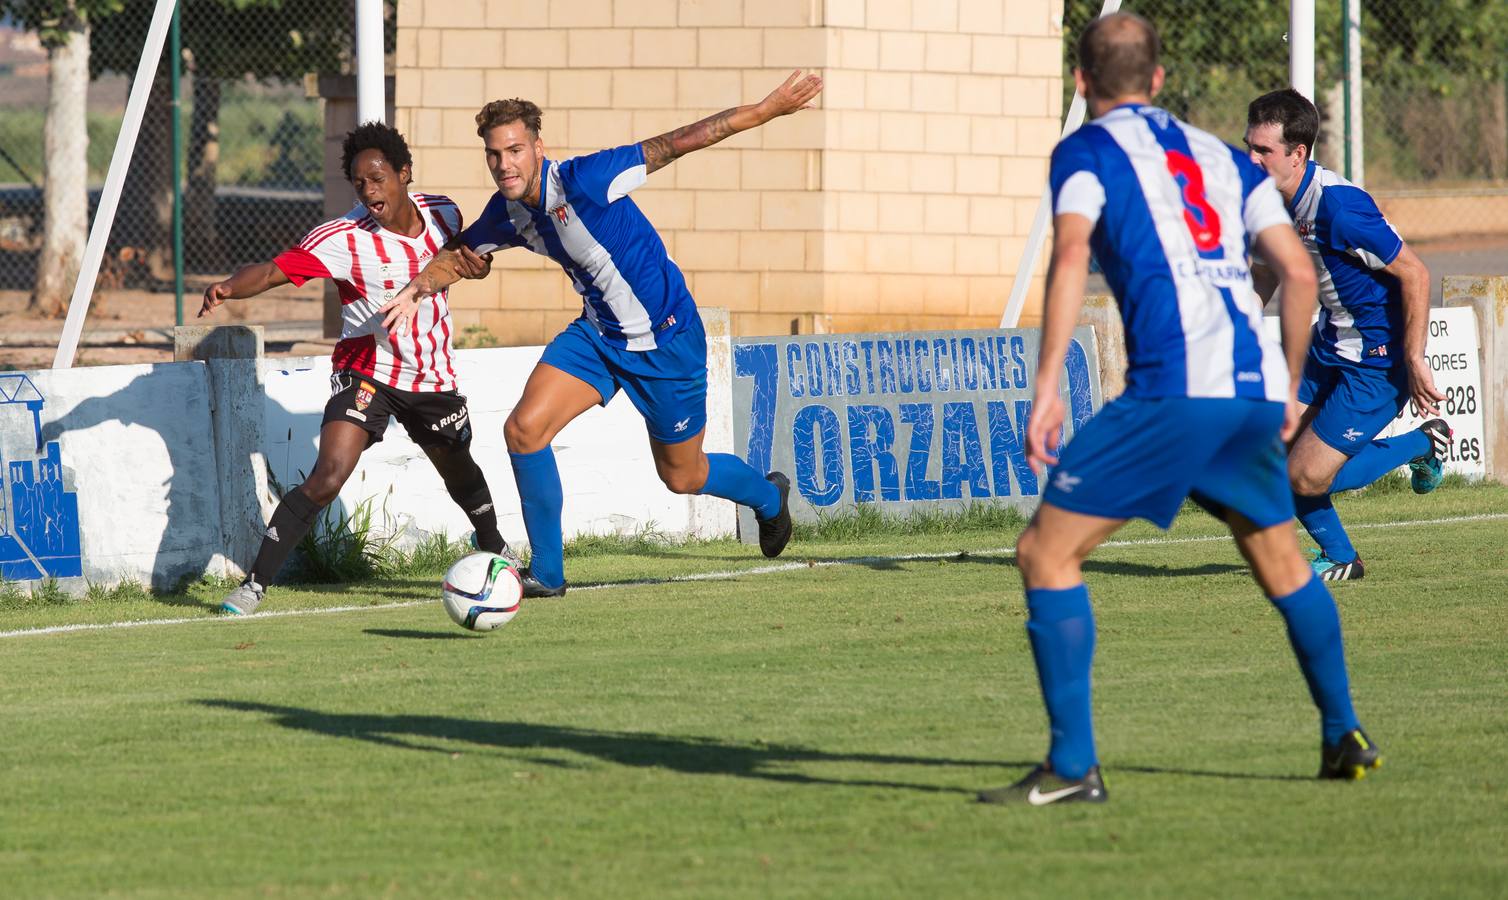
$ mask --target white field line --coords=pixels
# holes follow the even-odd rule
[[[1014,555],[1014,548],[1006,547],[985,550],[856,557],[821,561],[797,561],[740,569],[663,578],[573,586],[572,592],[690,582],[724,580],[808,569],[893,562],[922,561]],[[400,609],[431,604],[436,601],[402,601],[393,603],[289,610],[276,610],[245,616],[204,616],[183,618],[138,620],[109,623],[62,625],[0,632],[0,639],[41,635],[154,626],[189,624],[226,624],[272,618]],[[1508,513],[1491,513],[1454,517],[1349,525],[1349,531],[1415,526],[1458,524],[1508,519]],[[1108,548],[1203,543],[1230,541],[1229,534],[1194,537],[1108,541],[1099,546]]]

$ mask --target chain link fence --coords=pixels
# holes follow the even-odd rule
[[[194,315],[203,286],[243,264],[271,258],[325,218],[326,118],[319,77],[351,73],[354,19],[352,0],[181,0],[181,70],[175,107],[168,46],[158,67],[101,270],[90,325],[105,328],[113,318],[165,328],[173,325],[174,247],[173,121],[176,109],[181,129],[182,260],[187,317]],[[90,12],[86,66],[77,76],[85,81],[87,141],[58,149],[44,138],[45,125],[78,62],[57,27],[25,20],[24,4],[0,2],[0,9],[12,12],[0,21],[0,313],[59,314],[72,291],[73,277],[62,279],[62,296],[47,284],[49,271],[59,267],[44,250],[48,190],[87,193],[90,221],[109,166],[155,3],[150,0],[75,0],[70,5]],[[280,289],[280,298],[307,300],[306,311],[278,313],[318,321],[320,289],[317,283],[300,290]],[[44,157],[84,153],[83,184]],[[262,321],[250,305],[240,315]],[[77,251],[81,255],[85,234],[77,233]],[[389,8],[388,44],[394,32]]]
[[[1353,177],[1363,183],[1408,241],[1431,246],[1441,254],[1466,254],[1460,265],[1498,272],[1508,265],[1508,4],[1500,0],[1360,0],[1363,153]],[[1288,0],[1127,0],[1122,7],[1153,20],[1162,34],[1167,81],[1159,105],[1239,146],[1245,130],[1246,105],[1257,95],[1289,85]],[[1316,99],[1323,121],[1315,156],[1322,165],[1346,174],[1344,0],[1318,0],[1316,7]],[[1065,93],[1071,98],[1076,36],[1100,10],[1102,0],[1065,0]]]

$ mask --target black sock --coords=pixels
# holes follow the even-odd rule
[[[507,545],[498,528],[496,515],[489,490],[484,480],[479,479],[479,483],[468,493],[459,496],[459,492],[452,492],[453,498],[466,514],[474,529],[478,548],[493,553],[501,553]]]
[[[498,528],[496,514],[489,489],[481,469],[466,450],[449,455],[442,464],[437,461],[436,466],[452,499],[466,514],[474,529],[478,548],[493,553],[501,553],[507,545]]]
[[[255,561],[247,574],[247,580],[265,588],[281,569],[292,551],[307,533],[321,508],[306,496],[299,488],[295,487],[284,495],[274,512]]]

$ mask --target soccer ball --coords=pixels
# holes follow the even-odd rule
[[[488,552],[474,552],[455,562],[446,573],[442,589],[442,602],[449,617],[464,628],[483,632],[497,629],[509,622],[518,612],[522,595],[522,585],[518,574],[507,558]]]

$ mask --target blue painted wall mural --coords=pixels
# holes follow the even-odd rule
[[[1031,411],[1039,336],[1035,330],[970,331],[741,338],[733,346],[735,440],[738,451],[758,470],[782,469],[793,478],[792,514],[809,521],[819,512],[860,504],[878,504],[901,512],[917,504],[962,506],[977,501],[1034,507],[1041,486],[1026,461],[1026,424]],[[1070,437],[1096,410],[1100,401],[1091,331],[1082,327],[1069,345],[1062,386],[1067,415],[1064,438]]]
[[[42,445],[41,413],[46,401],[30,379],[22,374],[0,374],[0,416],[6,417],[5,434],[31,434],[30,442],[12,441],[0,448],[0,578],[9,581],[34,580],[47,577],[75,577],[83,574],[77,493],[66,490],[59,444],[55,441]],[[31,446],[27,452],[16,445]]]

